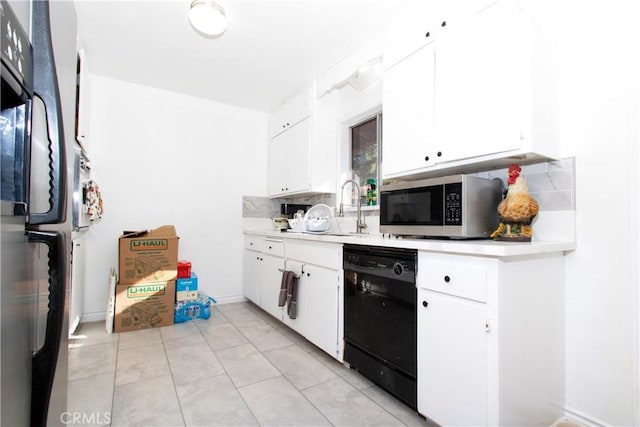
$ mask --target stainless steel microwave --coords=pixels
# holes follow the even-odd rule
[[[502,199],[502,182],[498,179],[490,179],[460,174],[443,177],[432,178],[408,182],[399,182],[383,185],[380,194],[380,232],[401,235],[432,237],[467,238],[488,238],[498,225],[497,207]]]

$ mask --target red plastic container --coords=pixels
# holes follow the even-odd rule
[[[177,272],[177,277],[180,278],[187,278],[191,277],[191,268],[192,266],[190,261],[178,261],[177,266],[178,274]]]

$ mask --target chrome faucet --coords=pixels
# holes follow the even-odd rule
[[[340,217],[344,217],[344,209],[343,198],[344,188],[349,182],[356,186],[357,190],[357,210],[356,229],[355,233],[359,234],[363,233],[363,230],[368,226],[364,222],[362,215],[361,206],[361,199],[360,201],[361,193],[361,189],[359,184],[353,179],[349,179],[342,184],[341,191],[341,198],[338,215]]]

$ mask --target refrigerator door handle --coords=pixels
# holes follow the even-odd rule
[[[61,113],[61,104],[50,29],[49,12],[49,1],[33,1],[32,6],[32,18],[34,82],[34,96],[41,99],[45,107],[49,148],[50,179],[49,184],[49,202],[50,208],[47,212],[39,213],[29,213],[28,225],[58,224],[66,221],[66,180],[66,154]]]
[[[43,346],[34,353],[32,360],[32,388],[31,411],[31,426],[44,426],[46,422],[50,397],[52,389],[63,329],[65,310],[65,280],[66,276],[65,247],[65,235],[60,232],[27,231],[29,242],[45,244],[49,247],[49,300],[46,326]]]

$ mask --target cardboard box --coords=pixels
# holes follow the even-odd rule
[[[115,303],[114,332],[120,332],[172,325],[174,321],[175,291],[175,281],[160,282],[143,282],[131,285],[118,283],[116,287]]]
[[[119,284],[134,284],[144,282],[161,282],[175,280],[177,276],[178,237],[173,225],[166,225],[156,229],[134,232],[125,231],[119,239]]]
[[[178,270],[178,274],[177,277],[180,278],[189,278],[191,275],[191,269],[192,265],[190,261],[179,261],[177,265]]]
[[[176,281],[176,301],[183,301],[194,300],[198,299],[198,280],[197,276],[195,272],[191,272],[191,276],[188,278],[178,278]]]

